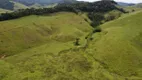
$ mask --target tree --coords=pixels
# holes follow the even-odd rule
[[[76,47],[77,46],[80,45],[79,42],[80,39],[78,38],[77,37],[74,43]]]

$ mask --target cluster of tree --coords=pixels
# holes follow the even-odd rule
[[[90,12],[92,13],[88,13],[88,17],[92,22],[91,21],[90,25],[95,28],[97,26],[101,24],[102,24],[102,20],[104,20],[105,19],[103,14],[102,13],[98,13]]]
[[[96,12],[101,12],[99,13],[104,12],[110,11],[114,9],[119,9],[116,7],[115,6],[116,3],[113,1],[99,1],[97,2],[92,3],[86,2],[79,2],[75,3],[67,4],[66,3],[60,4],[52,8],[48,8],[36,9],[33,8],[29,9],[21,9],[17,11],[10,13],[4,13],[0,15],[0,21],[8,20],[10,19],[14,19],[25,16],[32,15],[40,15],[53,13],[63,11],[72,12],[77,13],[81,11],[85,12],[89,12],[91,13],[91,12],[95,13]],[[102,17],[100,15],[96,14],[94,15],[96,15],[100,18],[97,18],[97,20],[101,18],[102,20]],[[92,13],[90,17],[89,15],[90,19],[92,15]],[[94,19],[92,19],[92,20],[96,20]],[[92,24],[95,25],[97,24]]]
[[[83,11],[86,12],[104,12],[109,11],[115,9],[119,9],[115,6],[117,3],[113,1],[109,1],[101,0],[103,1],[92,2],[94,3],[84,2],[78,2],[71,4],[59,4],[58,6],[62,7],[60,6],[66,7],[64,6],[74,8],[77,10]]]
[[[53,13],[63,11],[67,11],[74,12],[74,10],[72,8],[68,7],[64,8],[58,7],[54,8],[49,8],[35,9],[34,8],[28,9],[21,9],[17,11],[9,13],[2,13],[0,16],[0,21],[8,20],[13,19],[14,19],[26,16],[31,15],[40,15]]]

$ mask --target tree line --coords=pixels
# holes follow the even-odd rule
[[[97,2],[91,3],[87,2],[83,2],[69,3],[71,4],[67,3],[63,3],[59,4],[56,6],[52,8],[44,8],[36,9],[32,8],[28,9],[20,9],[14,12],[8,13],[2,13],[0,16],[0,21],[8,20],[13,19],[14,19],[30,15],[40,15],[53,13],[58,12],[65,11],[69,12],[73,12],[77,14],[79,12],[94,12],[92,13],[99,12],[105,12],[110,11],[115,9],[123,11],[123,10],[118,8],[114,5],[118,4],[113,1],[99,1]]]

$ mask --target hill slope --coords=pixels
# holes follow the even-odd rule
[[[20,51],[24,49],[27,49],[37,45],[40,45],[50,41],[51,40],[53,40],[61,42],[66,42],[75,40],[78,36],[79,37],[87,35],[86,33],[90,32],[91,28],[89,24],[88,23],[84,21],[84,19],[80,17],[73,13],[58,13],[60,14],[55,14],[55,17],[54,15],[48,16],[32,16],[26,17],[19,19],[12,20],[0,22],[1,25],[0,30],[0,50],[0,54],[4,54],[9,55],[15,54]]]
[[[122,76],[123,76],[131,80],[132,79],[136,80],[137,79],[142,79],[142,30],[141,23],[142,19],[139,17],[142,17],[142,12],[139,12],[126,17],[121,18],[117,20],[107,23],[99,27],[101,27],[103,31],[103,32],[99,34],[95,34],[94,37],[95,39],[97,36],[101,36],[93,41],[90,45],[88,51],[89,49],[90,54],[96,59],[104,63],[107,67],[109,71],[119,75]]]
[[[1,33],[0,37],[1,41],[0,46],[1,52],[0,69],[0,75],[1,73],[0,79],[3,80],[141,80],[142,78],[142,29],[141,24],[142,18],[142,12],[137,12],[110,22],[104,24],[100,26],[102,28],[102,32],[96,33],[92,35],[85,40],[86,35],[88,35],[92,30],[91,26],[86,22],[85,22],[83,18],[73,13],[57,13],[49,16],[45,15],[41,16],[31,16],[25,17],[18,19],[0,22],[2,26],[0,29]],[[80,38],[80,46],[74,46],[73,42],[77,39],[75,38]]]
[[[12,11],[0,8],[0,13],[11,12],[12,12]]]
[[[135,7],[142,8],[142,3],[138,3],[140,4],[135,5]]]
[[[117,2],[119,6],[132,6],[136,4],[133,3],[127,3],[121,2]]]
[[[92,27],[86,22],[85,22],[83,18],[73,13],[68,13],[60,12],[62,13],[58,13],[50,15],[51,16],[46,15],[40,16],[36,16],[34,15],[25,17],[18,19],[0,22],[1,25],[0,30],[0,57],[1,57],[0,64],[0,68],[1,68],[0,72],[1,76],[0,75],[0,80],[7,80],[5,79],[12,80],[25,80],[29,78],[30,80],[37,79],[35,80],[49,79],[48,76],[52,75],[52,72],[47,75],[45,74],[43,69],[47,69],[48,71],[48,66],[44,61],[43,55],[50,55],[57,56],[60,51],[68,49],[69,49],[75,46],[73,42],[77,39],[75,38],[80,38],[81,43],[79,44],[84,45],[85,40],[85,36],[89,34],[92,29]],[[38,63],[44,63],[45,65],[46,66],[42,66],[34,62],[37,60],[36,58],[30,61],[34,64],[28,63],[29,69],[26,69],[27,66],[20,67],[24,63],[21,61],[27,61],[28,58],[34,58],[34,56],[40,56],[37,58],[41,61]],[[37,71],[30,75],[28,75],[32,72],[27,72],[27,70],[31,70],[29,67],[33,65],[42,69],[33,70]],[[21,72],[19,74],[19,71],[23,71]],[[18,75],[18,77],[15,76]]]
[[[12,0],[26,5],[32,5],[36,3],[44,5],[45,4],[59,3],[66,2],[75,2],[77,0]]]
[[[23,4],[16,2],[12,1],[13,4],[14,2],[14,10],[23,9],[29,8],[29,7]]]

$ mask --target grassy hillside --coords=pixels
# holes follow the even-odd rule
[[[127,16],[123,16],[118,19],[104,24],[100,26],[102,28],[102,32],[92,34],[88,39],[84,39],[92,30],[91,26],[82,18],[86,18],[85,14],[79,16],[73,13],[69,13],[61,12],[63,13],[58,13],[50,15],[36,16],[34,15],[25,17],[18,19],[0,22],[1,25],[0,30],[0,49],[1,53],[0,68],[0,80],[141,80],[142,78],[142,29],[141,24],[142,18],[142,12],[138,12],[131,14]],[[74,46],[74,42],[76,38],[80,38],[79,43],[82,45],[78,46]],[[114,11],[108,14],[117,14]]]
[[[94,39],[89,46],[88,50],[93,57],[97,60],[100,61],[105,64],[105,65],[109,71],[115,74],[117,74],[131,80],[137,80],[142,79],[142,41],[142,29],[141,24],[142,18],[141,20],[142,14],[142,12],[138,12],[129,16],[120,18],[120,19],[107,23],[99,27],[103,28],[101,29],[104,31],[99,34],[97,34],[93,35]]]
[[[0,22],[1,25],[0,30],[0,54],[3,54],[10,55],[18,53],[22,51],[24,51],[35,46],[40,45],[47,43],[50,43],[50,41],[66,42],[73,41],[77,38],[86,36],[92,29],[87,22],[85,22],[83,18],[76,15],[77,14],[71,13],[57,13],[59,14],[55,14],[48,16],[49,15],[41,16],[36,16],[32,15],[32,16],[25,17],[18,19],[6,21]]]
[[[14,2],[14,10],[23,9],[29,8],[29,7],[23,4],[16,2],[12,1],[13,4]]]
[[[142,10],[142,8],[141,8],[134,6],[125,6],[127,7],[123,7],[126,11],[130,12],[134,12]]]
[[[0,8],[0,13],[11,12],[12,12],[12,11]]]
[[[24,5],[20,3],[11,1],[12,4],[13,2],[13,10],[10,10],[6,9],[0,8],[0,13],[12,12],[14,10],[23,9],[29,8],[29,7]]]
[[[140,4],[135,5],[135,7],[142,8],[142,3],[138,3]]]
[[[85,22],[83,18],[73,13],[67,13],[62,12],[60,13],[53,14],[49,16],[48,15],[40,16],[36,16],[34,15],[25,17],[18,19],[0,22],[1,25],[0,30],[0,54],[1,59],[0,62],[0,69],[1,67],[0,74],[0,80],[24,80],[31,79],[29,80],[37,79],[35,80],[49,79],[48,77],[54,73],[55,72],[47,73],[53,65],[51,60],[51,66],[50,65],[50,61],[47,60],[47,63],[45,58],[50,59],[53,57],[51,56],[57,56],[60,51],[68,49],[75,47],[73,42],[77,39],[75,38],[80,38],[80,46],[85,44],[85,36],[89,34],[92,30],[92,27],[86,22]],[[37,69],[35,68],[31,69],[32,65],[33,65],[38,68]],[[26,61],[27,66],[22,64]],[[30,60],[30,64],[28,60],[29,59],[30,59],[30,58],[34,60]],[[16,75],[20,75],[18,76],[16,78]],[[36,61],[36,60],[40,60],[41,61]],[[43,66],[40,65],[44,64],[43,65]]]

